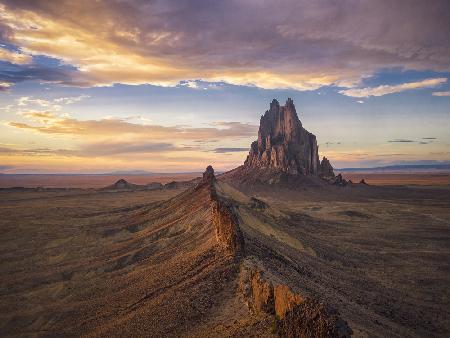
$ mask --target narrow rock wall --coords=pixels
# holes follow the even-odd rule
[[[212,194],[212,215],[213,223],[217,240],[234,256],[242,256],[244,253],[244,241],[242,233],[240,229],[238,219],[233,210],[233,206],[222,200],[216,194]]]

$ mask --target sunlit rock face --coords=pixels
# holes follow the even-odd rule
[[[289,98],[284,106],[280,106],[279,102],[274,99],[270,105],[270,109],[261,117],[258,135],[258,140],[252,143],[250,152],[245,162],[244,166],[258,168],[273,168],[294,175],[298,174],[305,175],[321,175],[321,165],[319,160],[316,136],[304,129],[301,122],[298,117],[293,101]]]

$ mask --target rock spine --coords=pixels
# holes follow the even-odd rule
[[[215,232],[216,238],[221,245],[225,247],[226,250],[236,258],[242,257],[244,254],[244,240],[243,235],[239,226],[239,220],[234,211],[231,203],[220,197],[217,193],[214,185],[216,180],[212,166],[208,166],[199,185],[200,186],[207,185],[210,190],[211,205],[212,213],[212,220]]]

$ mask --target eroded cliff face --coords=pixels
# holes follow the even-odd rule
[[[314,175],[318,175],[320,170],[320,164],[316,136],[304,129],[297,115],[293,101],[289,98],[284,106],[280,106],[279,102],[274,99],[270,105],[270,109],[261,117],[258,135],[258,140],[252,143],[250,152],[244,165],[249,167],[262,168],[271,168],[292,174]]]
[[[216,180],[213,167],[209,165],[203,174],[201,182],[197,185],[196,189],[207,186],[210,192],[212,220],[217,241],[232,255],[237,258],[241,257],[244,253],[244,239],[239,224],[239,220],[233,209],[234,207],[232,203],[221,197],[217,193],[215,186]]]
[[[217,240],[235,257],[241,257],[244,253],[244,241],[242,233],[239,227],[239,221],[233,210],[233,206],[222,200],[215,194],[212,200],[212,205],[213,223]]]
[[[272,169],[294,175],[313,175],[323,177],[334,177],[333,169],[329,161],[325,157],[322,162],[319,160],[317,140],[315,135],[306,130],[299,119],[292,99],[289,98],[284,106],[280,106],[279,102],[274,99],[270,105],[270,109],[260,118],[260,125],[258,133],[258,140],[253,142],[248,156],[244,164],[245,168],[257,168]]]
[[[243,291],[250,307],[256,312],[275,316],[275,331],[282,337],[335,337],[337,338],[350,337],[353,332],[346,322],[340,318],[339,313],[318,301],[294,292],[286,285],[273,280],[257,267],[247,266],[241,274],[241,291]]]

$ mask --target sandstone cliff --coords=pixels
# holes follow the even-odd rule
[[[274,99],[270,105],[270,109],[261,117],[258,135],[258,140],[252,143],[249,154],[244,164],[244,167],[253,168],[268,168],[277,170],[294,175],[309,175],[322,176],[322,171],[327,177],[334,176],[332,167],[328,160],[324,159],[322,164],[319,159],[316,136],[304,129],[299,119],[292,99],[289,98],[284,106],[280,106],[279,102]]]
[[[330,337],[341,338],[350,337],[353,333],[352,329],[348,326],[347,322],[342,319],[338,311],[329,307],[315,299],[293,292],[286,284],[282,284],[278,281],[274,280],[270,273],[265,273],[248,260],[243,265],[241,269],[241,276],[240,287],[248,301],[249,305],[255,312],[275,316],[275,325],[274,330],[279,336],[292,338],[301,337]]]

